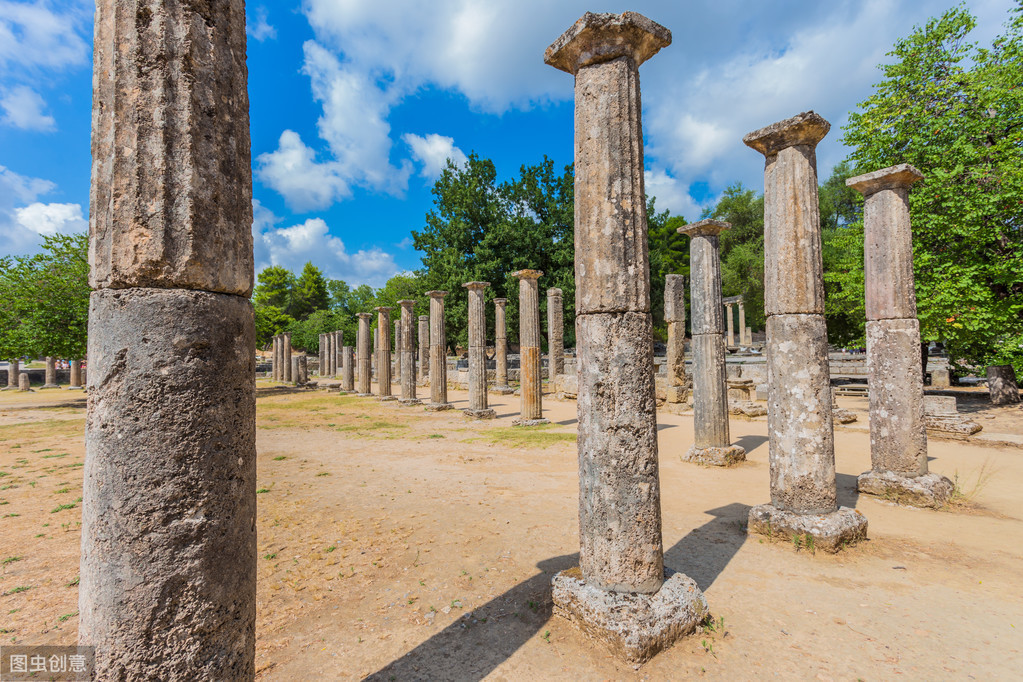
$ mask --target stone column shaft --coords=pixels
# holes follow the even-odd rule
[[[341,392],[350,392],[354,391],[355,387],[353,354],[354,350],[352,346],[343,346],[342,351],[342,379]]]
[[[740,340],[740,345],[749,345],[751,342],[746,333],[747,328],[745,322],[744,302],[740,300],[738,303],[738,320]]]
[[[549,379],[552,383],[556,375],[564,373],[564,320],[563,297],[561,288],[548,288],[547,293],[547,312],[549,365],[548,369]]]
[[[283,345],[282,349],[283,357],[282,367],[283,371],[283,376],[282,380],[286,383],[292,383],[294,379],[292,372],[292,356],[291,333],[285,333],[283,336]]]
[[[401,369],[400,379],[401,391],[401,404],[406,405],[415,405],[421,403],[416,394],[415,348],[414,339],[414,300],[402,300],[398,302],[401,307],[400,318],[399,352],[399,362]]]
[[[727,332],[727,346],[732,348],[735,344],[734,325],[732,303],[725,304]]]
[[[685,365],[685,324],[686,318],[684,298],[685,294],[683,275],[669,274],[666,277],[664,300],[664,316],[667,327],[667,374],[669,389],[668,402],[682,402],[686,397],[686,391],[691,385],[691,381],[687,373]],[[682,390],[672,390],[679,386]]]
[[[8,372],[8,388],[16,389],[19,385],[20,367],[20,359],[16,358],[9,359]]]
[[[428,315],[420,315],[418,319],[418,382],[425,382],[429,372],[429,342],[430,328]]]
[[[70,360],[70,370],[69,389],[78,389],[82,388],[81,367],[81,361],[77,359]]]
[[[507,298],[494,298],[495,314],[495,385],[492,389],[494,393],[503,394],[514,393],[508,384],[508,349],[506,315]]]
[[[381,400],[392,400],[397,399],[392,395],[391,386],[391,342],[390,333],[391,329],[390,318],[391,307],[377,307],[378,319],[378,374],[379,396]]]
[[[371,396],[371,317],[371,313],[359,313],[357,344],[358,382],[358,394],[362,396]]]
[[[43,388],[59,388],[57,381],[56,362],[56,358],[51,356],[47,356],[46,361],[45,380]]]
[[[426,293],[430,298],[430,378],[431,400],[427,408],[435,410],[450,409],[451,405],[447,400],[446,329],[445,324],[444,303],[445,291],[431,291]]]
[[[486,326],[484,289],[489,286],[489,282],[470,282],[462,285],[470,291],[468,295],[469,379],[469,408],[465,411],[466,415],[476,418],[493,418],[497,414],[488,407],[486,357]]]
[[[537,270],[523,270],[512,274],[519,279],[519,326],[521,401],[520,418],[513,423],[526,426],[549,423],[542,415],[542,405],[541,342],[538,279],[543,273]]]

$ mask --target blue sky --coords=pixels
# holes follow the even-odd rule
[[[292,3],[248,0],[249,64],[257,269],[275,262],[296,270],[310,259],[329,276],[380,287],[394,273],[419,267],[419,256],[411,246],[410,231],[421,228],[433,201],[429,190],[446,159],[462,160],[471,150],[494,160],[503,178],[548,155],[560,166],[572,161],[572,77],[543,64],[543,49],[585,11],[638,11],[673,30],[673,43],[641,68],[648,193],[658,197],[658,206],[693,219],[734,180],[762,190],[762,158],[740,143],[744,133],[811,108],[824,115],[834,127],[817,152],[822,177],[845,156],[839,128],[880,77],[876,67],[896,39],[954,4],[950,1],[860,0],[848,2],[721,0],[711,3],[642,0],[622,6],[599,2],[532,0],[308,0]],[[87,229],[90,155],[92,3],[75,0],[0,0],[0,256],[36,250],[41,234]],[[980,21],[972,38],[985,44],[1002,29],[1012,0],[975,0],[967,4]]]

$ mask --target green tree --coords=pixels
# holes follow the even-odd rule
[[[268,346],[274,336],[288,330],[294,319],[278,307],[270,305],[254,305],[256,339],[257,347],[264,348]]]
[[[727,187],[714,209],[706,216],[730,223],[732,228],[722,233],[720,241],[722,288],[724,297],[739,295],[743,296],[746,324],[754,329],[763,329],[765,324],[763,303],[764,299],[764,205],[763,196],[737,182]]]
[[[280,311],[289,314],[292,309],[292,299],[295,286],[295,279],[293,274],[282,266],[275,265],[264,269],[258,273],[256,286],[253,291],[252,299],[255,306],[270,306],[276,308]]]
[[[667,337],[667,327],[664,321],[664,294],[667,274],[682,274],[688,291],[690,270],[689,261],[689,239],[676,231],[688,222],[681,216],[672,216],[668,209],[659,213],[655,209],[656,197],[647,196],[648,239],[650,266],[651,298],[651,310],[654,320],[654,335],[657,340],[665,341]]]
[[[297,319],[305,319],[315,311],[328,309],[329,297],[327,281],[320,270],[310,262],[306,262],[302,272],[294,284],[291,297],[291,306],[288,312]]]
[[[850,157],[858,172],[867,172],[901,163],[913,164],[926,176],[910,192],[918,312],[924,340],[944,340],[954,363],[981,365],[1008,362],[1023,371],[1023,208],[1023,62],[1023,4],[1013,8],[1007,30],[986,49],[966,40],[976,21],[964,6],[952,8],[897,42],[890,54],[893,63],[881,66],[884,77],[873,93],[850,118],[842,141],[854,149]],[[847,280],[862,279],[862,241],[860,237],[860,266],[846,274]]]

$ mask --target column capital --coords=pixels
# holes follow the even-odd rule
[[[432,298],[437,299],[442,299],[450,292],[438,290],[432,290],[425,293]]]
[[[418,319],[421,322],[430,320],[428,315],[419,315]]]
[[[547,288],[547,297],[559,297],[563,295],[562,289],[554,287],[556,288]]]
[[[411,308],[415,305],[416,301],[409,299],[405,299],[397,301],[398,305],[404,308],[406,307]]]
[[[900,164],[847,179],[846,185],[859,192],[866,197],[885,189],[907,189],[913,184],[924,177],[920,171],[910,164]]]
[[[356,315],[361,319],[371,319],[373,316],[373,314],[369,312],[361,312]]]
[[[786,148],[799,145],[806,145],[815,146],[826,136],[830,129],[830,123],[822,117],[811,110],[751,132],[743,137],[744,144],[769,157],[774,155]]]
[[[544,275],[543,271],[528,269],[524,269],[511,273],[511,276],[521,279],[537,279]]]
[[[382,307],[375,307],[374,310],[379,313],[388,313],[394,308],[385,306],[380,306]]]
[[[506,298],[496,298],[492,300],[494,304],[500,306],[504,306],[508,303],[508,299]]]
[[[490,282],[476,281],[464,283],[461,285],[465,288],[472,290],[481,290],[486,288],[490,286]]]
[[[731,228],[731,224],[723,221],[712,219],[706,219],[677,228],[677,233],[686,235],[692,238],[700,236],[714,236],[718,235],[722,232]]]
[[[565,72],[575,74],[583,67],[613,60],[622,57],[630,57],[637,67],[665,47],[671,44],[672,38],[670,30],[640,14],[633,12],[625,12],[621,14],[587,12],[547,48],[544,55],[545,63]]]

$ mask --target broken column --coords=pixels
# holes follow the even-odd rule
[[[390,401],[398,399],[391,393],[391,362],[390,333],[391,329],[390,320],[391,307],[375,307],[378,314],[378,348],[377,352],[378,360],[378,400],[385,401]]]
[[[747,328],[745,322],[744,300],[740,297],[737,302],[738,314],[739,336],[739,346],[748,346],[751,342],[747,335]]]
[[[46,364],[45,373],[45,381],[42,387],[44,389],[55,389],[59,388],[57,381],[56,362],[56,358],[48,355],[45,360]]]
[[[940,507],[946,504],[953,489],[953,483],[945,477],[928,472],[927,440],[923,401],[923,376],[919,326],[914,285],[912,235],[908,202],[910,186],[924,176],[913,166],[902,164],[848,179],[846,184],[864,195],[864,273],[871,454],[872,469],[858,477],[858,491],[914,506]]]
[[[468,343],[469,407],[463,411],[465,415],[477,419],[493,419],[497,413],[488,407],[487,386],[486,323],[484,289],[489,286],[489,282],[474,281],[461,285],[469,290],[468,299]]]
[[[186,3],[98,0],[95,17],[90,260],[89,363],[79,597],[79,645],[95,647],[95,679],[254,679],[256,580],[255,330],[251,296],[253,281],[252,202],[244,1]]]
[[[745,135],[743,142],[765,156],[764,233],[765,263],[765,310],[767,324],[768,419],[771,503],[752,508],[749,515],[749,531],[783,538],[795,536],[813,541],[815,548],[831,552],[866,537],[867,519],[853,508],[838,508],[834,450],[834,437],[826,323],[824,317],[824,291],[815,148],[831,125],[814,112],[807,112]]]
[[[287,332],[282,335],[282,365],[283,375],[281,380],[285,383],[292,383],[294,379],[292,371],[292,356],[291,333]]]
[[[30,378],[27,372],[24,372],[19,375],[19,379],[18,390],[24,392],[32,391],[31,390]]]
[[[708,219],[679,228],[677,232],[690,236],[692,340],[691,344],[693,371],[694,444],[682,457],[686,461],[717,466],[727,466],[746,459],[745,449],[730,442],[725,355],[725,341],[723,337],[719,236],[721,232],[730,228],[730,224],[722,221]]]
[[[519,334],[520,356],[520,394],[521,400],[520,417],[512,422],[516,426],[532,426],[550,423],[542,414],[542,386],[538,278],[544,274],[537,270],[521,270],[511,275],[519,279]]]
[[[686,317],[684,299],[685,292],[683,275],[667,274],[666,278],[664,298],[664,317],[667,327],[667,350],[666,355],[667,379],[666,402],[674,404],[687,402],[691,382],[685,366],[685,325]]]
[[[503,298],[494,298],[495,310],[495,385],[490,389],[493,393],[503,395],[511,394],[515,391],[508,384],[508,350],[506,316],[506,305],[509,299]]]
[[[278,336],[274,335],[271,339],[271,351],[270,355],[271,363],[271,380],[275,382],[278,380],[278,374],[280,370],[280,362],[278,354]]]
[[[553,386],[556,375],[564,374],[564,347],[563,294],[561,288],[548,288],[547,294],[548,352],[549,356],[548,369],[548,378]]]
[[[454,408],[447,400],[446,330],[445,326],[444,299],[448,292],[435,290],[426,292],[430,299],[430,377],[431,401],[424,407],[428,410],[445,410]]]
[[[357,351],[358,377],[358,383],[357,396],[362,397],[367,397],[371,395],[371,376],[372,372],[371,349],[371,313],[364,312],[357,314],[358,320]]]
[[[404,406],[418,405],[423,402],[416,397],[416,379],[414,338],[413,327],[414,315],[413,311],[415,300],[401,300],[397,302],[401,306],[400,319],[401,333],[399,337],[399,363],[401,367],[400,381],[401,391],[400,404]]]
[[[81,371],[81,361],[77,359],[70,361],[70,369],[68,390],[83,390]]]
[[[5,390],[17,390],[19,386],[20,366],[20,360],[17,358],[12,358],[8,363],[7,386]]]
[[[552,582],[554,613],[567,618],[629,661],[644,661],[693,631],[707,616],[707,602],[694,580],[676,572],[666,579],[663,562],[648,251],[639,78],[638,66],[672,41],[670,31],[638,14],[627,12],[619,15],[587,13],[547,49],[544,62],[575,76],[575,265],[577,330],[580,566],[557,574]]]
[[[420,315],[418,319],[418,381],[420,385],[424,385],[427,380],[429,372],[429,340],[430,328],[428,315]]]
[[[342,375],[340,392],[345,393],[352,393],[355,389],[354,366],[354,350],[352,346],[342,346],[342,368],[341,373]]]
[[[727,333],[726,332],[727,343],[727,347],[731,348],[731,347],[735,346],[732,303],[724,303],[725,310]]]
[[[1015,371],[1013,365],[993,365],[986,368],[986,375],[991,403],[995,405],[1003,405],[1019,403],[1021,400]]]

